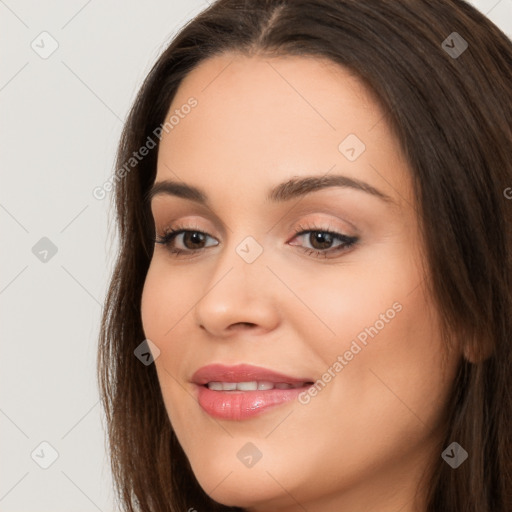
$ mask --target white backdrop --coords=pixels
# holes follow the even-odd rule
[[[204,0],[101,1],[97,0],[52,0],[45,2],[13,0],[0,0],[0,31],[3,50],[0,65],[0,106],[2,157],[0,200],[2,239],[0,258],[1,355],[0,360],[0,512],[106,512],[114,510],[112,485],[107,458],[95,372],[96,348],[102,304],[116,246],[109,197],[98,201],[91,192],[106,181],[114,170],[114,156],[122,125],[139,85],[163,48],[181,26],[209,4]],[[512,0],[473,0],[474,4],[512,38]]]

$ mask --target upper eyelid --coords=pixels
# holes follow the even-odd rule
[[[296,209],[295,207],[288,209],[285,214],[281,216],[275,221],[270,221],[268,232],[274,230],[278,224],[283,224],[285,230],[290,230],[297,222],[298,218],[322,215],[323,219],[316,221],[307,220],[306,222],[328,222],[340,222],[346,225],[349,230],[356,236],[359,234],[359,229],[356,224],[360,224],[361,219],[355,219],[343,209],[336,215],[337,205],[331,206],[315,201],[311,204],[303,204]],[[227,232],[233,233],[233,229],[218,216],[209,206],[200,204],[194,204],[194,210],[198,209],[197,213],[195,212],[188,215],[183,215],[183,217],[196,216],[200,218],[201,222],[206,221],[209,225],[213,225],[215,230],[219,231],[222,236],[226,236]],[[150,208],[152,216],[156,225],[156,220],[160,215],[163,217],[167,216],[167,207],[162,205],[162,213],[155,216],[154,206],[156,201],[152,201]],[[179,224],[190,221],[179,220],[171,222],[174,224]],[[194,219],[189,222],[196,222]]]
[[[297,235],[301,231],[334,231],[340,234],[345,233],[346,229],[337,227],[332,225],[332,221],[328,220],[318,221],[311,221],[302,221],[290,223],[287,223],[287,231],[293,228]],[[179,231],[195,231],[204,233],[210,236],[214,236],[211,233],[209,228],[205,228],[194,226],[194,221],[182,221],[178,221],[176,222],[170,222],[168,225],[164,224],[160,231],[170,231],[174,232]],[[155,222],[155,230],[158,230],[157,222]],[[352,224],[346,221],[344,221],[350,226]]]
[[[201,218],[201,222],[206,222],[210,225],[213,225],[215,230],[217,230],[221,232],[224,237],[227,231],[232,232],[231,228],[226,224],[212,211],[208,207],[201,205],[195,205],[201,210],[206,209],[200,213],[200,215],[195,214],[194,217],[198,216]],[[168,223],[169,224],[176,224],[178,225],[190,223],[192,224],[199,221],[193,220],[182,220],[175,220]],[[160,215],[155,216],[155,212],[153,208],[154,203],[152,201],[150,211],[155,224],[155,229],[157,224],[159,224],[158,219]],[[164,212],[161,216],[163,218],[167,216]],[[192,215],[185,215],[182,217],[189,217]],[[203,231],[203,229],[198,229],[198,231]]]
[[[275,223],[271,223],[267,233],[275,229],[278,224],[283,224],[283,229],[287,231],[300,224],[309,224],[313,226],[316,224],[315,229],[327,230],[324,226],[331,226],[331,229],[340,232],[351,231],[356,237],[360,232],[353,221],[345,217],[340,217],[331,211],[327,210],[322,211],[317,208],[309,208],[300,211],[292,217],[291,212],[281,218]],[[183,225],[188,230],[187,224],[192,225],[206,222],[213,227],[213,231],[220,231],[221,235],[225,236],[227,231],[233,233],[232,229],[214,214],[213,219],[200,215],[200,221],[196,221],[195,219],[187,220],[180,219],[167,222],[159,222],[157,216],[152,212],[155,230],[159,225],[164,226],[163,229],[173,226],[173,230],[175,230]],[[297,220],[297,218],[308,217],[314,215],[323,217],[316,219]],[[192,227],[198,231],[207,231],[209,235],[212,229],[206,228]],[[336,227],[335,223],[341,223],[346,225],[346,227]],[[185,218],[190,216],[184,216]]]

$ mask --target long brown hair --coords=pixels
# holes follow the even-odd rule
[[[428,266],[430,290],[442,317],[447,344],[457,338],[474,358],[461,360],[453,390],[443,448],[456,440],[469,454],[469,459],[455,471],[439,457],[429,484],[427,512],[512,512],[512,199],[512,43],[494,24],[464,0],[219,0],[189,22],[179,33],[155,63],[140,90],[126,122],[117,154],[117,169],[125,168],[114,180],[116,217],[120,244],[102,318],[98,359],[98,377],[105,413],[113,475],[119,502],[126,511],[162,512],[183,510],[234,511],[243,509],[217,504],[202,490],[173,431],[165,409],[154,365],[144,366],[134,355],[135,348],[145,339],[141,321],[141,293],[153,251],[154,226],[146,195],[155,178],[158,146],[127,172],[126,163],[163,122],[182,79],[204,59],[228,51],[250,55],[275,56],[288,55],[326,57],[356,73],[379,100],[410,164]],[[455,31],[469,44],[459,56],[446,50],[454,46]]]

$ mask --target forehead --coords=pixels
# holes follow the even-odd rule
[[[399,145],[383,119],[384,113],[373,95],[351,71],[328,60],[312,57],[291,56],[271,58],[233,54],[223,54],[204,61],[184,78],[169,109],[166,120],[173,114],[179,114],[179,121],[168,133],[164,133],[160,144],[156,181],[176,178],[208,188],[242,181],[255,190],[291,176],[310,175],[313,170],[322,175],[334,168],[353,178],[366,180],[390,193],[404,185],[402,171],[405,164]],[[183,108],[192,97],[198,102],[193,109]],[[351,147],[355,148],[356,160],[350,153]],[[405,189],[397,192],[401,195],[410,193]]]

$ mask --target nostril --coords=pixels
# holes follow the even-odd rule
[[[230,327],[232,327],[233,328],[237,326],[250,327],[254,326],[257,324],[246,322],[239,322]]]

